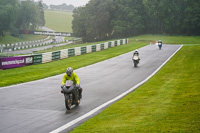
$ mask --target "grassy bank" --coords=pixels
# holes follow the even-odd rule
[[[200,45],[196,46],[184,46],[160,71],[147,82],[136,90],[125,97],[121,100],[115,103],[103,111],[98,115],[92,118],[73,130],[71,133],[87,132],[88,133],[100,132],[117,133],[122,133],[139,132],[144,133],[154,132],[158,133],[171,132],[186,132],[195,133],[200,132],[200,76]]]
[[[47,10],[43,13],[45,13],[45,18],[46,22],[45,27],[47,27],[54,30],[58,32],[68,32],[72,33],[72,18],[73,20],[72,15],[72,13],[63,12],[57,11],[51,11]]]
[[[157,40],[163,40],[161,41],[165,44],[200,44],[200,36],[171,36],[155,35],[142,35],[140,36],[133,37],[136,39],[141,40],[147,41],[146,40],[156,41],[155,40],[159,41]]]

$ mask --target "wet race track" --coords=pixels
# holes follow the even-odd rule
[[[133,68],[132,56],[133,52],[131,52],[85,67],[75,70],[80,79],[83,90],[83,98],[81,101],[80,106],[72,108],[70,111],[66,111],[63,94],[60,93],[60,87],[63,75],[63,74],[40,80],[27,83],[0,88],[0,132],[5,133],[45,133],[53,131],[58,132],[68,132],[86,120],[99,113],[103,109],[114,102],[116,97],[122,94],[143,81],[155,71],[182,46],[178,45],[163,45],[162,50],[160,50],[154,45],[149,45],[139,49],[139,51],[141,60],[137,68]]]

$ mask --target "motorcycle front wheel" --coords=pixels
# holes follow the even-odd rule
[[[134,67],[137,67],[137,60],[134,60]]]
[[[70,110],[71,108],[71,102],[70,98],[66,93],[65,95],[65,105],[67,110]]]

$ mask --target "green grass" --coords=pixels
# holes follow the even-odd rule
[[[72,22],[73,16],[72,18],[72,13],[63,12],[57,11],[51,11],[47,10],[43,13],[45,13],[45,18],[46,22],[45,27],[47,27],[54,30],[58,32],[68,32],[72,33]]]
[[[135,39],[144,40],[148,40],[155,41],[162,40],[163,44],[200,44],[200,36],[171,36],[155,35],[140,35],[142,36],[134,37]]]
[[[184,46],[162,69],[147,82],[138,88],[133,92],[126,96],[109,107],[96,116],[83,123],[83,124],[73,130],[71,133],[100,133],[104,132],[113,133],[130,133],[134,132],[147,133],[151,132],[162,133],[170,132],[195,133],[200,132],[200,68],[200,45],[196,46]]]
[[[7,35],[3,37],[0,37],[0,44],[10,44],[19,42],[32,41],[37,40],[44,39],[48,36],[36,35],[23,35],[19,38],[20,37],[15,37],[8,35]]]

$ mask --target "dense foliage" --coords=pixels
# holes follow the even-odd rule
[[[72,12],[73,11],[75,7],[72,5],[67,5],[64,3],[60,5],[51,5],[48,7],[52,10],[65,11]]]
[[[83,37],[83,41],[98,41],[112,38],[121,37],[127,37],[142,34],[168,34],[172,35],[176,34],[187,35],[200,35],[200,0],[145,0],[91,0],[86,6],[77,8],[74,10],[72,26],[73,32],[76,36]]]
[[[16,35],[18,34],[18,30],[23,29],[34,29],[38,26],[44,26],[45,22],[44,17],[43,5],[42,5],[41,1],[37,4],[29,0],[25,1],[13,0],[0,0],[0,36],[2,36],[8,33]]]
[[[43,3],[42,3],[44,10],[48,10],[61,11],[73,12],[73,11],[75,7],[74,6],[70,4],[70,5],[65,4],[65,3],[58,5],[54,5],[52,4],[48,6],[47,4]]]

